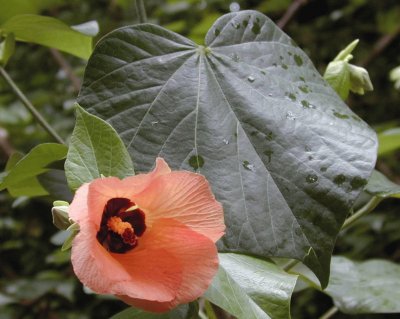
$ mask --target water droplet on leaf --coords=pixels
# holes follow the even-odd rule
[[[214,35],[217,36],[220,34],[220,31],[217,27],[214,31]]]
[[[255,79],[251,74],[250,76],[247,77],[249,78],[247,78],[250,83],[252,83],[256,80]]]
[[[290,111],[289,110],[286,114],[286,118],[289,120],[295,120],[296,118],[294,114]]]
[[[253,25],[251,29],[253,33],[257,35],[260,34],[261,30],[261,28],[259,23],[253,23]]]
[[[306,182],[312,184],[310,183],[314,183],[318,181],[318,176],[314,174],[309,174],[311,175],[307,175],[306,180]]]
[[[333,181],[335,184],[339,185],[343,184],[346,180],[346,179],[345,175],[341,174],[336,176],[335,177]]]
[[[367,180],[360,177],[355,177],[351,180],[350,185],[352,190],[356,190],[360,188],[365,186],[367,184]]]

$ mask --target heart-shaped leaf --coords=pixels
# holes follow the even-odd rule
[[[132,161],[123,143],[115,131],[110,125],[99,118],[88,113],[76,104],[76,124],[72,135],[65,165],[66,178],[71,189],[76,189],[83,184],[101,177],[101,175],[123,178],[134,174]]]
[[[263,260],[248,256],[236,254],[219,254],[220,264],[220,268],[218,274],[214,279],[211,285],[204,296],[213,303],[219,306],[240,319],[261,318],[266,318],[283,319],[290,318],[290,302],[291,296],[297,281],[297,275],[288,274],[284,272],[274,264]]]
[[[155,25],[145,24],[121,28],[109,34],[100,41],[88,63],[83,86],[78,101],[84,108],[106,120],[116,129],[125,143],[139,171],[150,171],[157,156],[162,156],[175,169],[193,169],[207,177],[218,200],[223,202],[227,232],[219,244],[220,251],[243,252],[266,256],[290,257],[301,260],[317,274],[323,285],[327,285],[331,254],[337,234],[351,206],[365,184],[374,165],[377,145],[375,133],[350,110],[320,76],[304,52],[265,16],[255,11],[243,11],[226,15],[218,19],[206,36],[206,47],[198,46],[188,39]]]

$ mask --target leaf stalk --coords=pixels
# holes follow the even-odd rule
[[[140,24],[141,23],[146,23],[147,21],[147,17],[144,2],[143,0],[135,0],[135,5],[137,14],[138,14]]]
[[[0,66],[0,73],[7,83],[11,88],[15,94],[29,111],[41,126],[58,142],[62,144],[66,144],[63,140],[55,131],[36,109],[12,79],[4,68]]]

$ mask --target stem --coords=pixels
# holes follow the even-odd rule
[[[54,59],[64,71],[71,82],[73,87],[76,92],[79,92],[81,85],[81,81],[74,73],[71,66],[68,62],[59,51],[51,47],[50,51]]]
[[[283,266],[283,270],[287,272],[289,271],[299,263],[300,261],[295,259],[291,259],[293,260],[290,260],[287,264]]]
[[[348,227],[361,217],[367,214],[377,207],[377,206],[382,200],[383,199],[375,196],[366,204],[356,212],[348,218],[345,221],[341,229],[343,230],[344,229]]]
[[[135,0],[135,4],[137,13],[139,18],[139,22],[142,23],[146,23],[147,21],[147,17],[145,8],[143,0]]]
[[[7,83],[12,89],[13,91],[25,106],[44,129],[58,142],[62,144],[66,144],[65,143],[61,137],[57,134],[49,124],[41,115],[35,108],[32,104],[19,88],[16,84],[11,78],[7,72],[4,68],[0,66],[0,73]]]
[[[332,317],[333,315],[337,313],[339,309],[336,306],[332,306],[329,310],[322,315],[319,319],[328,319]]]
[[[306,4],[308,0],[294,0],[282,17],[278,22],[277,25],[279,28],[283,29],[301,7]]]

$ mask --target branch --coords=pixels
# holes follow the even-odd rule
[[[65,73],[71,82],[74,89],[74,91],[79,92],[81,85],[81,80],[74,74],[71,66],[68,62],[59,51],[51,47],[50,51],[54,59]]]
[[[364,67],[366,66],[384,51],[396,38],[400,32],[400,28],[399,27],[396,31],[390,34],[383,35],[375,44],[374,47],[371,52],[360,64],[360,66]]]
[[[147,17],[144,2],[143,0],[135,0],[135,4],[137,13],[139,18],[139,22],[142,23],[146,23],[147,21]]]
[[[0,66],[0,73],[7,83],[11,88],[16,95],[39,123],[56,141],[62,144],[65,144],[63,140],[54,130],[46,120],[42,116],[36,109],[11,78],[7,72],[4,68]]]
[[[288,8],[280,20],[278,21],[277,26],[282,29],[286,26],[289,21],[293,18],[296,13],[302,6],[306,4],[308,0],[294,0]]]

